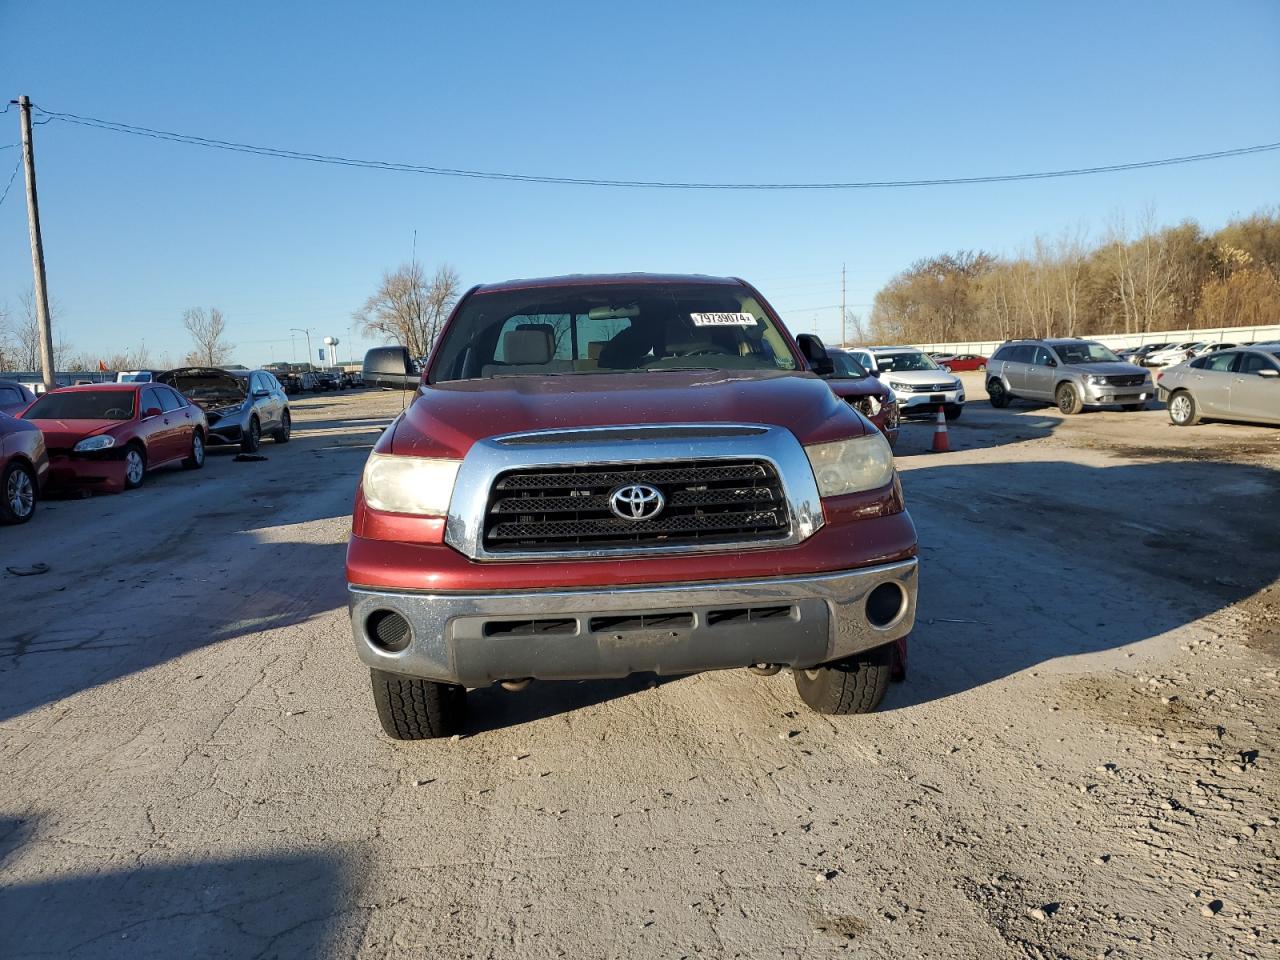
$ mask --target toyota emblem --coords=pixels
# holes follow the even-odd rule
[[[648,484],[638,483],[620,486],[612,491],[609,497],[609,505],[612,512],[621,519],[637,522],[653,519],[661,513],[665,505],[665,498],[659,489]]]

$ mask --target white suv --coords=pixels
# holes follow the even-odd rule
[[[889,386],[897,397],[901,417],[934,415],[940,405],[943,409],[947,420],[954,420],[960,417],[965,400],[964,388],[961,380],[938,365],[929,355],[914,347],[867,347],[851,349],[846,351],[865,368]]]

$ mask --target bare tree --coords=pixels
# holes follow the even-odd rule
[[[418,261],[412,261],[391,272],[385,272],[378,289],[352,317],[361,323],[364,335],[398,343],[407,348],[414,357],[427,356],[458,296],[460,282],[457,272],[447,264],[440,265],[429,282]]]
[[[0,371],[9,371],[17,369],[16,364],[16,345],[13,338],[13,332],[10,315],[7,306],[0,306]]]
[[[187,358],[195,364],[212,367],[220,367],[230,359],[233,346],[224,339],[225,329],[225,319],[221,311],[215,307],[206,312],[201,306],[184,311],[183,323],[196,345]]]

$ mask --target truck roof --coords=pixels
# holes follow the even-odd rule
[[[577,274],[539,278],[516,279],[495,283],[481,284],[474,291],[478,293],[495,292],[533,288],[614,284],[662,284],[685,283],[716,284],[730,286],[741,286],[743,282],[735,278],[689,274],[627,273],[608,273],[604,274]]]

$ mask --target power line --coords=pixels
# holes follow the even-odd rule
[[[906,180],[792,183],[727,183],[604,179],[509,173],[362,159],[297,151],[201,137],[46,109],[36,106],[47,122],[54,120],[126,134],[214,149],[308,162],[441,176],[517,182],[602,187],[693,190],[834,190],[877,189],[995,183],[1061,178],[1162,167],[1280,150],[1280,142],[1160,159],[1049,171],[994,175]]]
[[[0,195],[0,206],[3,206],[4,201],[6,198],[18,171],[20,169],[22,161],[21,156],[19,159],[14,168],[4,190]]]

